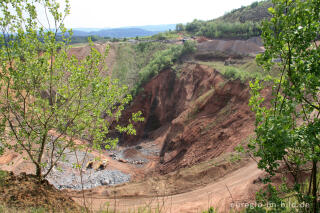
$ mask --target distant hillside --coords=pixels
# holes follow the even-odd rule
[[[167,25],[158,25],[136,26],[131,27],[113,28],[106,28],[102,29],[94,28],[77,28],[73,29],[73,36],[78,37],[98,36],[101,37],[122,38],[141,36],[151,36],[160,32],[162,32],[175,29],[175,24],[169,24]]]
[[[268,8],[273,6],[271,0],[266,0],[268,1],[255,2],[250,5],[246,7],[242,7],[234,10],[219,18],[212,20],[207,21],[195,20],[185,25],[179,24],[177,26],[177,31],[186,31],[192,35],[205,36],[209,38],[236,39],[247,39],[251,37],[259,36],[261,35],[260,24],[262,20],[270,18],[271,16],[268,11]]]
[[[251,4],[252,5],[246,7],[242,7],[238,9],[233,10],[220,18],[218,19],[228,22],[239,22],[243,23],[248,21],[257,22],[261,21],[261,20],[270,18],[271,16],[269,12],[268,13],[268,8],[272,7],[272,3],[271,0],[266,0],[268,1],[255,2]]]
[[[79,31],[88,32],[97,31],[101,30],[101,28],[72,28],[73,31]],[[105,29],[109,29],[107,28],[102,28]]]
[[[170,30],[175,30],[176,26],[176,24],[167,24],[163,25],[152,25],[140,26],[136,26],[133,28],[138,28],[143,29],[149,31],[155,31],[162,32]]]
[[[151,36],[157,33],[159,32],[157,32],[149,31],[138,28],[118,28],[114,29],[105,29],[97,31],[87,32],[77,30],[72,32],[74,32],[73,36],[86,36],[84,37],[91,36],[107,37],[116,38],[134,37],[139,36]]]

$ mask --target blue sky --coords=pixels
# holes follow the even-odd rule
[[[65,23],[66,27],[71,28],[76,28],[80,27],[85,28],[99,28],[112,27],[135,26],[146,25],[169,24],[184,23],[192,21],[194,19],[209,20],[220,16],[233,9],[248,5],[257,0],[70,0],[71,8],[71,14],[66,18]],[[63,0],[58,0],[59,2],[63,2]]]

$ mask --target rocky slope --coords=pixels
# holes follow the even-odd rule
[[[248,137],[253,134],[254,122],[254,117],[248,105],[249,96],[249,88],[247,84],[242,83],[238,80],[232,81],[226,79],[217,71],[202,65],[191,63],[186,63],[180,69],[178,74],[172,70],[164,70],[157,76],[144,86],[144,91],[137,96],[129,109],[128,108],[123,117],[123,121],[127,120],[131,113],[140,110],[142,110],[146,122],[136,125],[137,132],[137,136],[121,136],[121,145],[131,146],[147,140],[151,141],[161,137],[161,145],[160,158],[157,170],[161,173],[168,173],[177,169],[190,166],[202,161],[208,160],[217,157],[226,152],[232,152],[237,145],[248,140]]]

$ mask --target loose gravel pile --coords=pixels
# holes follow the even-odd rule
[[[86,156],[84,152],[77,151],[77,159],[74,153],[67,154],[64,162],[59,162],[58,167],[55,167],[47,177],[47,180],[52,184],[58,189],[72,189],[76,190],[87,189],[93,188],[98,186],[107,185],[115,185],[127,182],[129,182],[131,177],[130,175],[117,170],[110,170],[106,169],[97,171],[93,169],[88,169],[84,168],[88,161],[95,157],[91,154],[87,154]],[[82,182],[79,169],[74,168],[77,162],[83,162],[82,175]]]

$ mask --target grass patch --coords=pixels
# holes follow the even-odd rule
[[[217,70],[223,75],[227,78],[232,80],[239,79],[243,82],[245,82],[249,80],[255,79],[264,80],[267,75],[276,76],[280,73],[275,69],[270,73],[267,72],[262,69],[264,68],[259,67],[256,62],[255,59],[247,58],[249,59],[238,60],[237,63],[227,66],[225,66],[223,61],[199,61],[196,63],[202,64],[208,66]]]
[[[139,78],[139,73],[143,67],[144,67],[152,60],[153,56],[156,52],[164,50],[168,48],[170,45],[158,42],[141,42],[137,44],[123,43],[114,44],[116,45],[116,62],[113,68],[112,77],[114,79],[119,79],[119,83],[127,85],[131,88],[138,82]]]
[[[4,185],[4,181],[7,176],[8,176],[8,172],[0,170],[0,186],[3,186]]]
[[[179,38],[181,36],[175,31],[165,31],[167,32],[162,32],[154,35],[150,38],[157,40],[171,40]]]
[[[201,104],[202,103],[208,100],[208,98],[209,98],[214,94],[215,90],[216,89],[212,88],[206,92],[197,99],[196,102],[197,103]]]
[[[191,102],[190,105],[193,106],[192,110],[188,113],[186,122],[188,122],[194,119],[195,119],[196,115],[200,112],[199,108],[204,105],[206,101],[214,94],[215,90],[216,89],[212,88],[211,89],[204,93],[194,101]]]

